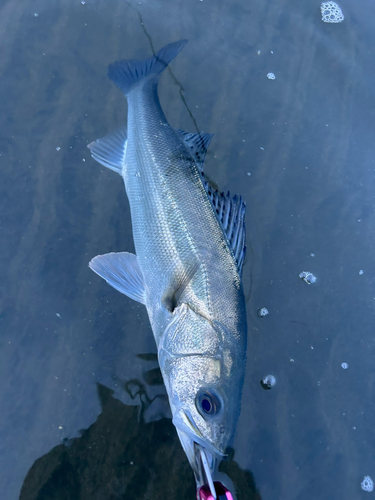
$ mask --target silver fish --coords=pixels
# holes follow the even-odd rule
[[[160,105],[157,90],[159,76],[185,44],[185,40],[165,46],[154,56],[144,61],[124,60],[109,65],[108,76],[126,95],[128,102],[127,132],[125,127],[89,145],[93,159],[123,176],[131,211],[132,226],[136,255],[124,252],[95,256],[88,265],[116,289],[146,306],[157,346],[159,363],[168,395],[175,425],[182,445],[195,474],[199,497],[199,487],[208,487],[214,499],[218,496],[213,480],[219,461],[225,456],[233,436],[239,413],[245,366],[247,333],[245,305],[241,277],[245,251],[245,204],[241,197],[216,192],[205,180],[203,166],[211,135],[182,132],[169,125]]]

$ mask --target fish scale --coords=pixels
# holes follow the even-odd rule
[[[217,251],[220,247],[217,241],[224,240],[222,231],[213,212],[205,191],[197,168],[192,161],[182,162],[166,162],[166,158],[175,142],[176,149],[181,149],[181,141],[173,129],[163,119],[163,113],[149,113],[147,108],[155,108],[154,94],[148,85],[136,91],[142,93],[143,101],[137,110],[140,98],[129,99],[129,111],[128,130],[134,129],[134,136],[128,134],[128,146],[126,159],[127,171],[125,180],[131,208],[134,243],[142,271],[148,276],[148,282],[160,282],[160,274],[168,275],[170,270],[171,280],[176,272],[177,258],[183,267],[198,258],[205,252],[209,255],[216,257],[216,262],[222,260]],[[207,313],[211,315],[208,286],[208,282],[203,296],[202,290],[195,290],[195,295],[205,302]],[[148,120],[139,120],[144,126],[132,127],[132,121],[143,113],[148,116]],[[150,262],[149,255],[160,255],[158,262]],[[160,128],[165,133],[162,140],[160,132],[156,138],[154,132]],[[138,153],[135,161],[130,143]],[[204,232],[211,237],[201,238]],[[133,196],[137,200],[134,205],[131,201]],[[155,296],[150,296],[149,301],[153,301]],[[143,145],[141,152],[138,145]],[[227,250],[226,257],[231,257]]]

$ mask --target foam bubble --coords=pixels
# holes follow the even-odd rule
[[[343,21],[344,20],[344,16],[342,11],[338,4],[332,1],[327,1],[329,2],[323,2],[321,5],[321,9],[322,21],[328,23],[338,23]]]
[[[315,283],[317,279],[312,273],[307,271],[304,271],[299,274],[299,277],[308,284],[310,284]]]
[[[362,490],[369,492],[372,492],[374,488],[374,484],[373,481],[370,476],[365,476],[362,482],[361,481],[361,486]]]
[[[268,309],[264,307],[263,307],[259,309],[258,309],[257,313],[258,317],[264,317],[268,315],[269,313]]]
[[[260,382],[263,389],[268,390],[275,386],[276,382],[276,378],[271,374],[267,375],[260,381]]]

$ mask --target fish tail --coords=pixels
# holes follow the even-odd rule
[[[108,78],[112,81],[123,91],[125,95],[128,95],[132,88],[150,75],[159,75],[177,55],[187,42],[187,40],[180,40],[180,41],[173,43],[167,45],[163,48],[155,55],[149,59],[140,61],[134,60],[123,60],[115,62],[108,67]]]

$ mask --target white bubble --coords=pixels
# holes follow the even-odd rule
[[[365,476],[362,482],[361,481],[361,486],[362,490],[369,492],[372,492],[374,488],[374,484],[373,481],[370,476]]]
[[[276,78],[274,73],[268,73],[267,76],[267,78],[271,80],[275,80],[275,78]]]
[[[363,269],[362,271],[361,269],[359,272],[359,275],[363,275],[364,273]]]
[[[341,367],[346,370],[347,368],[348,370],[349,366],[347,362],[343,362],[342,364],[341,362]]]
[[[329,2],[323,2],[321,5],[321,9],[322,21],[328,23],[338,23],[343,21],[344,20],[344,16],[342,11],[338,4],[332,1],[327,1]]]
[[[263,307],[259,309],[258,309],[257,313],[258,317],[264,317],[268,315],[269,313],[268,309],[264,307]]]
[[[60,147],[56,147],[56,151],[60,151],[61,148]]]
[[[40,15],[38,13],[34,13],[34,17],[38,17]]]
[[[299,277],[308,284],[312,284],[312,283],[316,282],[317,278],[310,272],[304,271],[299,274]]]
[[[268,390],[275,386],[276,382],[276,378],[273,375],[269,374],[270,375],[266,375],[260,382],[263,389]]]

